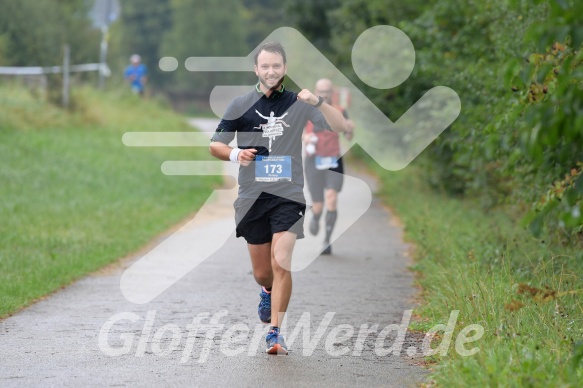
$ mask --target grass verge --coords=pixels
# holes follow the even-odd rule
[[[425,332],[438,323],[447,324],[452,310],[460,310],[451,342],[444,356],[439,353],[430,357],[432,364],[432,381],[439,386],[526,386],[556,386],[577,387],[583,380],[583,254],[578,248],[535,239],[518,225],[518,221],[502,211],[485,212],[469,200],[456,199],[433,191],[422,180],[421,166],[416,162],[400,172],[387,172],[365,155],[362,156],[381,180],[380,196],[404,222],[406,238],[415,245],[416,278],[422,289],[423,305],[415,311],[423,318],[415,324],[415,329]],[[481,325],[485,331],[481,338],[464,346],[466,350],[477,348],[478,352],[470,356],[461,356],[455,348],[455,342],[460,330],[471,324]],[[442,334],[431,344],[435,350],[446,334]],[[477,335],[478,331],[470,331],[467,336]]]
[[[49,104],[20,87],[12,85],[0,85],[0,199],[0,317],[7,316],[37,299],[141,247],[151,239],[197,210],[221,181],[221,177],[179,176],[164,176],[159,169],[164,160],[192,160],[209,159],[207,149],[178,147],[133,148],[124,146],[121,140],[123,133],[133,131],[192,131],[181,116],[175,114],[158,102],[141,99],[124,91],[101,93],[88,89],[77,89],[74,97],[75,111],[69,112]]]

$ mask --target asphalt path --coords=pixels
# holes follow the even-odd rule
[[[234,230],[224,244],[210,257],[148,304],[134,304],[126,299],[120,288],[121,274],[147,251],[174,234],[176,229],[156,238],[145,250],[89,276],[0,322],[0,386],[258,386],[267,385],[290,386],[416,386],[423,382],[428,371],[417,365],[421,346],[418,339],[408,334],[400,347],[396,328],[414,306],[413,276],[406,268],[410,263],[401,230],[392,215],[373,196],[370,205],[360,182],[365,182],[374,191],[374,180],[349,168],[346,175],[352,175],[339,197],[338,231],[344,231],[333,241],[333,255],[318,256],[322,241],[322,235],[305,239],[298,241],[294,254],[316,259],[293,273],[293,292],[283,333],[290,349],[288,356],[271,356],[264,353],[264,336],[268,327],[259,323],[257,312],[259,288],[254,281],[245,242],[235,237],[232,215],[233,190],[225,190],[216,195],[206,219],[190,227],[193,231]],[[194,124],[205,130],[215,130],[216,120],[193,120]],[[202,249],[212,238],[191,240],[193,250]],[[364,201],[367,209],[357,221],[358,205]]]

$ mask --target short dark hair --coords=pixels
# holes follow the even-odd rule
[[[274,41],[269,41],[260,45],[255,53],[254,58],[255,65],[257,65],[258,61],[258,57],[261,52],[264,51],[275,53],[282,55],[284,64],[286,64],[286,54],[284,49],[281,43]]]

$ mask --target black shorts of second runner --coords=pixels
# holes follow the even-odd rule
[[[341,191],[343,185],[344,175],[343,162],[342,158],[339,158],[338,163],[338,167],[325,170],[318,170],[315,166],[315,159],[312,155],[305,158],[305,174],[312,202],[324,202],[324,189],[333,189],[337,192]]]
[[[306,204],[275,196],[263,199],[239,198],[234,202],[236,227],[236,237],[244,237],[248,244],[261,244],[268,243],[272,241],[273,234],[280,232],[288,231],[296,234],[298,239],[304,238],[303,224]]]

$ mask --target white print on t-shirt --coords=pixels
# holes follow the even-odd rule
[[[284,130],[283,126],[290,127],[283,119],[289,112],[286,113],[279,117],[275,117],[272,110],[269,117],[262,115],[259,111],[255,110],[256,113],[262,118],[267,120],[267,123],[258,125],[260,126],[253,129],[262,129],[263,133],[262,137],[269,137],[269,152],[271,152],[272,144],[276,137],[282,135]]]

